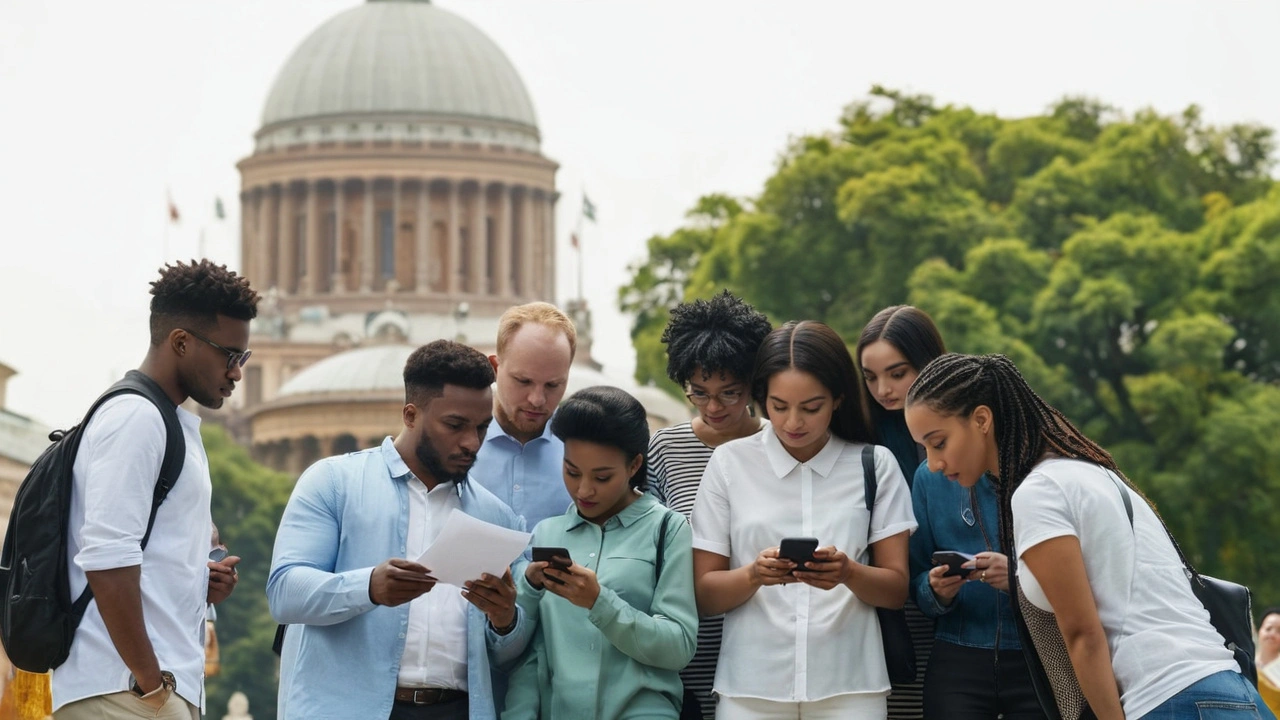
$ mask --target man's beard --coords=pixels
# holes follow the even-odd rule
[[[456,472],[451,472],[446,469],[440,455],[429,440],[425,438],[415,447],[415,455],[424,468],[440,483],[451,482],[460,483],[466,480],[468,471]]]

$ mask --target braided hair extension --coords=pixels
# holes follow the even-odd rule
[[[941,356],[926,366],[909,389],[906,404],[922,403],[944,416],[969,417],[976,408],[985,405],[991,410],[998,458],[998,476],[995,480],[1000,500],[1000,536],[1003,548],[1014,549],[1011,499],[1018,486],[1046,454],[1092,462],[1115,473],[1124,483],[1143,496],[1120,471],[1110,453],[1082,433],[1060,412],[1034,392],[1011,360],[1003,355],[967,355],[951,353]]]

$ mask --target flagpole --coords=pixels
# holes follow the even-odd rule
[[[577,261],[577,296],[580,301],[585,301],[583,277],[584,273],[583,245],[584,245],[582,234],[585,204],[580,202],[580,210],[577,222],[574,236],[577,240],[575,248],[578,256]],[[585,199],[585,190],[583,195]]]

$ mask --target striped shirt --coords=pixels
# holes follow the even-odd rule
[[[659,430],[651,438],[647,460],[649,485],[652,493],[666,506],[689,517],[692,511],[703,472],[713,452],[713,448],[702,442],[693,431],[691,421]],[[723,616],[700,618],[697,649],[691,662],[680,674],[687,693],[691,693],[698,699],[705,720],[713,720],[715,713],[715,700],[711,692],[722,638]]]

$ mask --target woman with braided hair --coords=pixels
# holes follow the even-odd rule
[[[927,365],[907,394],[906,420],[913,437],[925,447],[929,468],[968,488],[986,472],[997,484],[1002,546],[1017,549],[1010,563],[1010,587],[1021,590],[1032,605],[1054,614],[1083,695],[1098,720],[1207,718],[1274,718],[1236,664],[1187,581],[1181,558],[1154,510],[1120,472],[1110,454],[1086,436],[1032,390],[1010,360],[1002,355],[977,356],[946,354]],[[1121,492],[1129,496],[1134,515],[1131,524]]]

